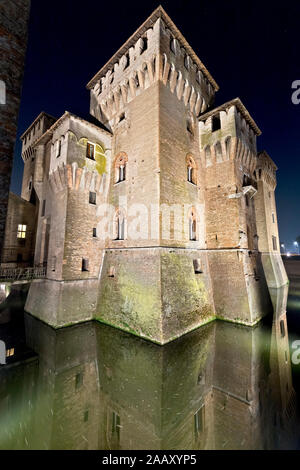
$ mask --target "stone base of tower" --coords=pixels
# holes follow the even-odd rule
[[[273,253],[261,253],[262,258],[262,262],[265,276],[269,288],[278,288],[285,285],[289,282],[285,268],[283,263],[282,258],[280,253]]]
[[[26,311],[35,317],[55,328],[63,327],[93,319],[97,303],[97,298],[99,287],[99,281],[95,279],[68,281],[58,281],[46,279],[44,280],[35,280],[31,283],[25,306]]]
[[[102,322],[116,327],[157,343],[164,344],[214,319],[215,317],[210,277],[206,253],[202,251],[183,249],[155,248],[114,249],[106,251],[102,272],[96,319]]]
[[[256,324],[261,318],[273,311],[270,297],[261,260],[260,254],[249,250],[223,249],[225,250],[208,250],[208,255],[209,265],[213,287],[213,292],[216,314],[217,318],[242,324],[251,326]]]

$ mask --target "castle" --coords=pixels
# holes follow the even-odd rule
[[[277,288],[288,283],[280,252],[275,197],[277,167],[265,151],[257,153],[256,138],[262,133],[238,97],[215,108],[214,101],[218,85],[162,7],[158,7],[142,25],[89,82],[91,119],[85,120],[66,111],[58,120],[42,112],[22,136],[24,172],[21,198],[11,195],[10,223],[7,227],[4,262],[21,261],[47,267],[46,278],[31,282],[25,310],[56,328],[94,319],[158,343],[164,344],[216,318],[252,326],[272,309],[268,288]],[[12,249],[13,240],[18,240],[18,249]]]

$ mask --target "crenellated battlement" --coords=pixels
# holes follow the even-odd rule
[[[103,123],[112,127],[118,123],[127,104],[155,82],[160,81],[170,88],[171,92],[176,94],[179,100],[183,101],[196,116],[205,111],[212,102],[218,86],[205,67],[165,12],[160,6],[112,58],[92,79],[87,86],[91,94],[90,113]]]
[[[199,117],[200,148],[204,166],[207,168],[215,164],[221,163],[227,160],[236,160],[242,173],[245,173],[252,177],[257,165],[256,146],[256,137],[261,132],[239,99],[235,99]]]
[[[276,175],[277,167],[276,165],[265,150],[258,153],[257,164],[255,173],[258,181],[263,181],[269,185],[270,189],[275,190],[277,184]]]
[[[49,183],[52,190],[55,194],[68,188],[69,189],[79,191],[85,190],[98,193],[103,193],[106,178],[105,174],[101,175],[96,171],[90,171],[85,167],[81,169],[75,161],[71,164],[62,164],[49,174]]]

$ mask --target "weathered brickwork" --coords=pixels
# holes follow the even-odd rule
[[[30,0],[6,0],[1,2],[0,9],[0,33],[1,37],[0,48],[0,84],[2,92],[0,102],[0,213],[0,256],[2,255],[8,202],[14,148],[16,136],[19,107],[23,74],[24,61],[27,42],[27,27],[30,5]]]
[[[101,70],[89,82],[91,115],[98,120],[98,125],[81,119],[67,112],[57,120],[42,113],[24,135],[32,135],[40,118],[47,119],[44,132],[38,131],[37,138],[24,149],[24,155],[35,154],[24,174],[24,197],[31,201],[33,191],[38,201],[38,218],[35,253],[35,265],[47,265],[47,280],[33,282],[26,307],[30,312],[56,327],[94,318],[158,343],[163,344],[216,318],[220,318],[252,326],[272,309],[268,287],[284,285],[287,280],[278,249],[279,245],[274,191],[276,184],[275,165],[265,153],[257,155],[256,140],[261,131],[238,98],[213,108],[217,84],[163,9],[159,7]],[[110,233],[103,238],[100,227],[110,227]],[[107,206],[112,214],[110,222],[106,224]],[[38,299],[38,291],[43,292],[43,299]]]

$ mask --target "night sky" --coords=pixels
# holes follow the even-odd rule
[[[299,47],[300,43],[300,2],[261,2],[200,0],[196,1],[181,0],[160,2],[214,78],[220,87],[216,95],[216,106],[238,96],[244,104],[262,131],[262,135],[258,139],[258,150],[265,149],[278,166],[277,206],[281,241],[288,245],[300,234],[299,208],[300,204],[300,145],[299,132],[300,106],[292,103],[292,82],[300,79]],[[18,138],[42,110],[58,117],[67,110],[85,118],[89,111],[89,95],[86,84],[160,3],[149,1],[131,2],[95,1],[56,0],[48,1],[32,0],[28,46],[19,119]],[[17,139],[11,190],[20,194],[23,166],[21,155],[21,146]]]

